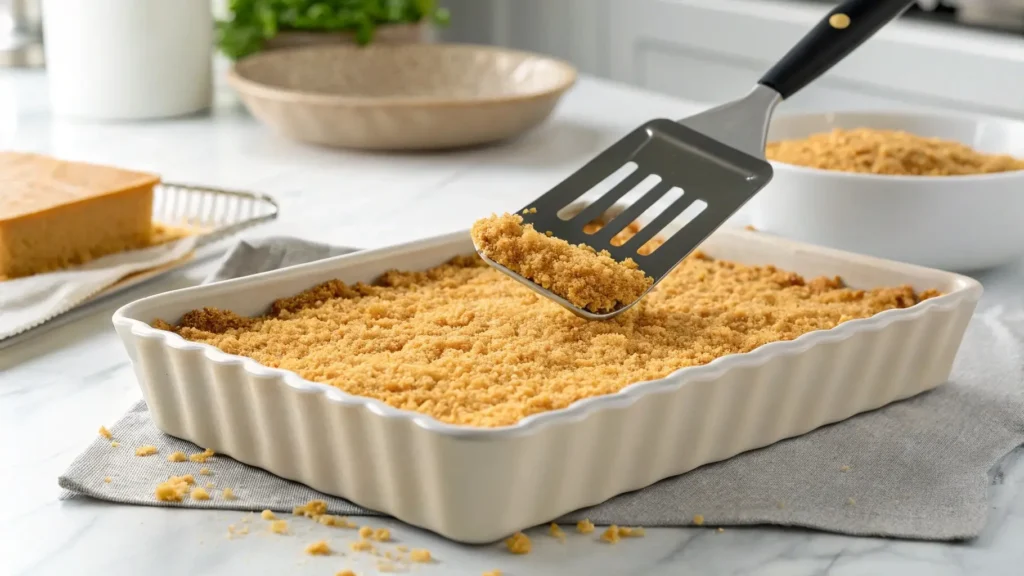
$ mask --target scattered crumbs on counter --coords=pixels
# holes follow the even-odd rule
[[[135,455],[141,457],[149,456],[157,453],[158,449],[154,446],[150,445],[146,445],[135,448]]]
[[[268,521],[278,519],[274,512],[268,509],[266,509],[261,512],[261,518]]]
[[[744,226],[744,229],[748,231],[751,231],[756,232],[757,230],[757,228],[752,225],[751,225],[747,224],[749,225]]]
[[[119,447],[120,445],[120,443],[116,441],[112,441],[110,445],[115,448]]]
[[[287,521],[283,520],[277,520],[270,522],[269,529],[272,533],[279,534],[288,534],[288,525]]]
[[[507,539],[505,543],[508,550],[514,554],[528,554],[531,550],[532,545],[528,536],[521,532],[517,532]]]
[[[232,488],[228,487],[223,489],[222,495],[225,500],[235,500],[236,496]]]
[[[503,576],[501,571],[499,570],[493,570],[491,571],[485,572],[481,575],[483,576]]]
[[[345,569],[345,570],[338,571],[335,575],[336,576],[357,576],[355,572],[349,569]]]
[[[390,531],[386,528],[380,528],[373,531],[373,539],[380,542],[387,542],[391,540]]]
[[[553,522],[549,527],[549,534],[553,537],[564,543],[566,539],[565,533],[562,529],[558,524]]]
[[[293,508],[293,514],[296,515],[314,519],[326,513],[327,509],[327,505],[325,501],[317,499],[309,501],[305,504]]]
[[[576,527],[578,532],[583,534],[587,534],[592,533],[595,529],[594,524],[588,519],[583,519],[578,522]]]
[[[359,528],[358,533],[360,537],[365,539],[373,536],[374,532],[373,528],[369,526],[363,526]]]
[[[170,462],[184,462],[188,459],[184,452],[180,451],[176,451],[167,456],[167,460]]]
[[[98,430],[98,434],[104,438],[110,440],[108,439],[112,439],[112,434],[106,427],[101,425]]]
[[[325,540],[321,540],[308,545],[305,549],[305,553],[311,555],[329,555],[333,552]]]
[[[786,503],[780,500],[776,502],[776,507],[779,509],[784,509],[786,505],[784,504]]]
[[[206,489],[209,490],[214,488],[215,486],[216,485],[212,482],[208,482],[205,486]]]
[[[693,520],[692,519],[694,525],[700,526],[704,524],[704,519],[703,515],[699,514],[695,514],[697,515],[694,515]]]
[[[215,455],[214,451],[210,449],[205,449],[203,453],[193,454],[188,457],[190,461],[200,463],[205,463],[207,460]]]
[[[396,549],[400,552],[409,552],[409,548],[407,546],[403,545],[399,545]]]
[[[432,556],[429,550],[423,549],[413,549],[410,553],[410,558],[413,562],[422,563],[427,563],[432,561]]]
[[[722,533],[726,530],[724,528],[720,527],[716,529],[717,534],[718,533]]]
[[[851,470],[851,466],[847,465],[843,465],[838,469],[842,472],[846,472],[850,470]]]
[[[194,500],[209,500],[210,496],[209,492],[205,489],[201,487],[196,487],[191,490],[190,496]]]
[[[847,499],[846,504],[846,505],[850,506],[854,506],[856,503],[856,499],[851,497]]]
[[[192,484],[194,484],[194,479],[192,475],[187,474],[183,476],[172,476],[167,480],[157,485],[155,492],[155,496],[158,501],[171,502],[181,502],[183,498],[189,491]]]
[[[600,539],[611,544],[614,544],[620,541],[620,538],[618,526],[612,524],[603,532]]]
[[[209,468],[205,467],[199,471],[200,476],[201,475],[211,475],[211,472]]]
[[[104,482],[106,483],[110,483],[112,480],[113,479],[109,476],[108,476],[104,478]]]
[[[618,536],[625,538],[635,538],[644,537],[646,533],[644,527],[618,527]]]
[[[361,539],[351,543],[349,548],[353,551],[358,552],[372,552],[374,548],[372,544],[367,540]]]

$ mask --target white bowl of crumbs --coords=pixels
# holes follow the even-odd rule
[[[751,201],[751,221],[757,230],[828,247],[957,272],[971,272],[1005,264],[1024,256],[1024,123],[998,118],[883,112],[833,112],[775,117],[770,128],[766,154],[774,169],[773,181]]]

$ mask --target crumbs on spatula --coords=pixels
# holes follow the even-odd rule
[[[577,307],[596,313],[611,312],[640,298],[653,283],[653,279],[646,275],[632,258],[618,263],[607,250],[598,251],[584,244],[573,245],[560,238],[549,236],[534,229],[532,224],[524,224],[521,215],[504,214],[481,219],[473,224],[471,232],[476,247],[490,259],[564,298]]]

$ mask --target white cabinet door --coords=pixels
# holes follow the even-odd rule
[[[825,5],[765,0],[609,0],[608,75],[614,79],[662,91],[685,98],[713,102],[733,99],[745,93],[768,67],[784,54],[828,10]],[[902,21],[890,25],[785,105],[785,111],[863,108],[929,108],[1024,116],[1024,40]]]

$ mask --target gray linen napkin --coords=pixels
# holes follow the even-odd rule
[[[1024,442],[1024,295],[1012,287],[1024,285],[1024,266],[1015,266],[982,278],[987,290],[958,356],[951,382],[935,390],[768,447],[740,455],[566,516],[563,520],[574,521],[586,517],[599,524],[658,526],[690,526],[698,513],[712,526],[767,524],[805,527],[840,533],[938,540],[966,539],[978,535],[986,521],[988,484],[999,480],[1004,458]],[[353,504],[218,455],[205,464],[167,462],[166,455],[178,449],[191,455],[201,448],[159,432],[142,401],[111,429],[120,447],[98,438],[58,480],[67,498],[79,495],[128,504],[155,505],[154,486],[171,475],[193,473],[201,485],[214,482],[213,500],[189,500],[172,506],[220,509],[286,511],[313,498],[325,499],[332,514],[376,515]],[[345,253],[351,250],[284,238],[239,243],[207,281],[223,280]],[[135,446],[157,445],[160,455],[143,458],[134,456]],[[227,501],[221,489],[230,487],[238,497]],[[211,476],[197,475],[203,466],[209,467]]]

